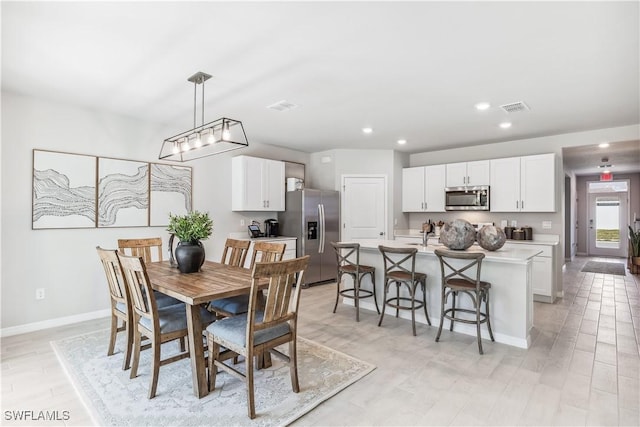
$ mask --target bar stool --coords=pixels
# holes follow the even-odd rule
[[[479,353],[483,354],[481,338],[481,324],[486,322],[491,341],[495,341],[491,328],[490,317],[489,291],[491,287],[491,283],[480,280],[482,261],[485,257],[484,253],[435,249],[435,254],[439,259],[441,268],[442,286],[441,312],[439,329],[436,338],[437,343],[440,338],[445,317],[450,320],[450,331],[453,331],[453,321],[476,325]],[[474,309],[456,308],[456,298],[460,292],[469,295],[474,305]],[[453,296],[451,308],[445,309],[445,305],[449,295]],[[475,279],[464,273],[475,266]],[[481,302],[485,301],[485,312],[481,312]],[[453,265],[454,260],[469,261],[466,263],[457,263]],[[475,318],[462,318],[463,314],[472,315]]]
[[[360,244],[356,243],[342,243],[330,242],[336,254],[337,259],[336,300],[333,311],[335,314],[340,296],[353,299],[356,310],[356,321],[359,321],[359,299],[373,296],[377,312],[380,314],[377,302],[375,280],[375,267],[360,264],[359,259]],[[340,289],[341,279],[344,274],[351,276],[353,279],[354,286],[349,288]],[[362,278],[367,275],[370,275],[372,284],[372,290],[364,289],[361,288]]]
[[[381,315],[377,326],[381,326],[385,312],[386,305],[396,309],[396,317],[398,317],[400,309],[405,310],[411,310],[412,327],[414,336],[416,336],[415,317],[415,310],[423,308],[428,324],[431,325],[427,309],[426,298],[426,274],[415,272],[415,260],[417,252],[417,248],[398,248],[388,247],[380,245],[379,250],[383,256],[385,273],[384,280],[384,286],[385,298]],[[409,297],[400,297],[400,286],[405,284],[409,292]],[[396,296],[388,298],[389,288],[393,282],[396,286]],[[423,296],[422,301],[416,301],[415,295],[418,286],[420,284]],[[410,269],[405,265],[411,263]]]

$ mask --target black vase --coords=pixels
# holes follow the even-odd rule
[[[199,271],[205,259],[205,251],[200,241],[190,242],[186,242],[180,241],[175,250],[175,256],[180,272],[185,273],[194,273]]]

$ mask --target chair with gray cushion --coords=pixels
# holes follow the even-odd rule
[[[423,308],[426,319],[429,325],[431,325],[427,309],[426,296],[426,274],[415,271],[415,264],[417,248],[389,247],[380,245],[379,250],[383,256],[384,266],[384,294],[385,294],[382,312],[377,326],[381,326],[387,306],[396,309],[396,318],[399,314],[399,310],[407,310],[411,311],[411,316],[413,335],[416,336],[415,315],[416,310]],[[393,283],[396,287],[396,296],[389,296],[390,288]],[[408,296],[400,296],[400,287],[405,286],[408,292]],[[417,300],[416,293],[419,285],[422,293],[422,300]]]
[[[363,298],[373,297],[377,312],[380,314],[377,301],[375,281],[375,267],[360,264],[359,258],[360,246],[358,243],[352,243],[330,242],[335,251],[337,263],[336,292],[336,299],[333,311],[334,314],[337,308],[340,296],[353,299],[356,311],[356,321],[359,321],[359,300]],[[351,277],[353,281],[353,287],[341,287],[342,275],[347,275]],[[372,285],[372,289],[362,289],[362,279],[369,274]]]
[[[232,297],[218,299],[211,302],[209,308],[213,311],[220,317],[227,317],[247,313],[248,309],[249,299],[249,295],[241,295]],[[267,262],[280,261],[283,257],[286,246],[284,243],[257,241],[254,245],[250,266],[252,269],[256,261]],[[236,257],[231,256],[227,257],[227,247],[225,247],[221,263],[225,264],[235,260],[240,260],[238,266],[244,266],[244,259],[242,256]],[[241,245],[232,241],[232,245],[240,246]],[[245,241],[248,249],[250,241]],[[231,240],[227,238],[227,244]],[[244,256],[246,257],[246,251]]]
[[[181,348],[181,352],[165,359],[161,359],[161,344],[186,337],[188,334],[186,308],[183,303],[161,308],[157,306],[155,294],[152,290],[144,262],[141,257],[123,255],[118,254],[124,275],[129,287],[133,312],[132,326],[134,330],[133,359],[130,378],[136,378],[139,364],[142,336],[150,338],[152,352],[151,381],[148,396],[149,400],[155,396],[157,387],[160,366],[177,361],[190,356],[189,351]],[[215,320],[214,316],[202,307],[200,315],[202,320],[203,328]]]
[[[297,393],[299,389],[297,366],[297,322],[300,293],[303,275],[308,264],[309,256],[277,262],[257,262],[253,269],[248,314],[221,319],[210,325],[206,330],[208,352],[209,390],[215,390],[218,368],[246,382],[249,418],[255,418],[254,380],[254,357],[269,352],[289,362],[292,390]],[[221,346],[236,354],[244,356],[246,366],[243,372],[224,362],[220,354]],[[264,308],[260,308],[258,302],[259,287],[267,281],[268,285]],[[275,347],[288,343],[288,356],[276,350]]]
[[[458,322],[476,325],[479,354],[483,354],[481,335],[481,324],[486,323],[491,341],[495,341],[491,327],[489,294],[491,283],[481,280],[481,266],[485,255],[481,252],[458,251],[441,249],[435,249],[435,255],[439,258],[441,269],[441,286],[442,290],[440,323],[436,339],[436,343],[440,340],[443,324],[445,318],[450,320],[450,331],[453,331],[453,322]],[[461,293],[470,296],[474,309],[456,307],[456,299]],[[451,308],[444,309],[449,296],[452,297]],[[484,300],[485,306],[485,311],[481,312],[481,305]]]
[[[121,254],[142,257],[145,263],[156,262],[163,261],[162,240],[160,237],[155,237],[151,238],[118,239],[118,247]],[[156,300],[157,307],[164,307],[182,303],[180,301],[170,296],[154,291]]]
[[[111,325],[110,338],[107,355],[113,356],[117,333],[121,332],[125,332],[126,336],[126,348],[123,362],[122,369],[126,370],[130,368],[131,353],[133,342],[132,311],[126,283],[123,274],[121,265],[116,250],[109,250],[103,249],[98,246],[96,249],[99,256],[106,275],[107,283],[109,287],[111,306]],[[122,326],[117,325],[121,320]]]

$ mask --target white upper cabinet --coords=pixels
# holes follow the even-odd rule
[[[555,212],[555,155],[552,153],[539,155],[499,159],[491,160],[490,175],[490,211],[495,212]]]
[[[475,186],[486,185],[490,184],[490,160],[484,160],[478,161],[446,164],[446,187]]]
[[[436,165],[432,166],[408,168],[403,169],[402,206],[403,212],[444,212],[445,200],[444,196],[445,178],[445,165]]]
[[[285,211],[285,162],[247,156],[237,156],[232,159],[232,211]]]

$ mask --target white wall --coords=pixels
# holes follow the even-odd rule
[[[387,211],[390,215],[387,219],[387,233],[392,236],[394,218],[401,218],[401,222],[406,220],[401,211],[401,189],[402,167],[408,166],[408,155],[397,153],[392,150],[366,150],[338,149],[314,153],[310,157],[310,167],[311,187],[341,191],[342,175],[348,174],[357,175],[387,175],[387,192],[388,196]]]
[[[3,92],[2,96],[1,247],[1,311],[0,325],[4,332],[22,328],[27,331],[30,324],[45,326],[42,322],[49,322],[72,316],[90,316],[109,308],[109,299],[106,283],[94,247],[116,248],[118,238],[162,236],[166,247],[168,234],[163,227],[36,230],[31,230],[32,200],[32,149],[40,149],[144,161],[156,162],[161,142],[166,136],[175,134],[177,130],[116,115]],[[252,214],[231,212],[230,158],[241,154],[308,163],[309,154],[265,145],[251,140],[249,148],[193,161],[186,165],[193,167],[193,209],[210,212],[214,225],[214,236],[204,242],[208,259],[218,260],[228,232],[247,230],[239,225],[241,218],[262,220],[277,215],[273,213]],[[35,288],[45,288],[46,299],[35,301]]]

